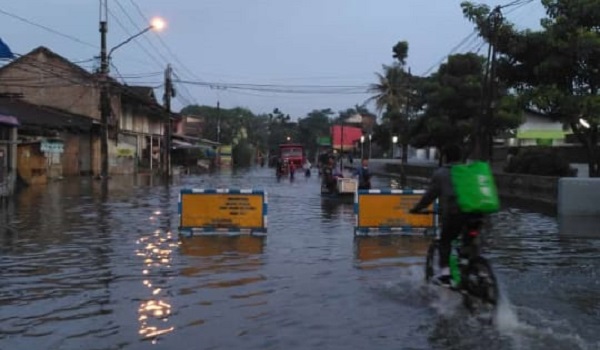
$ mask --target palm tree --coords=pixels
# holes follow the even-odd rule
[[[410,74],[405,72],[403,64],[397,63],[391,66],[383,65],[383,73],[376,73],[377,79],[377,83],[371,84],[368,91],[374,94],[367,102],[374,102],[378,112],[386,111],[390,122],[393,124],[398,124],[401,131],[402,157],[402,162],[406,163],[408,155],[408,124],[407,108],[410,95],[409,82],[410,78]]]

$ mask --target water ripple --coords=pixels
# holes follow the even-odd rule
[[[188,343],[204,349],[305,349],[309,348],[344,349],[385,348],[434,349],[588,349],[597,348],[600,310],[598,267],[599,239],[561,236],[554,218],[511,208],[492,217],[485,236],[485,254],[491,258],[505,296],[497,327],[486,327],[461,311],[459,298],[423,284],[423,260],[430,239],[419,237],[353,237],[353,204],[320,198],[318,177],[275,180],[272,169],[259,169],[224,172],[215,175],[185,177],[166,187],[150,176],[112,178],[108,195],[104,198],[98,182],[84,179],[28,188],[3,208],[0,218],[0,268],[3,272],[0,287],[0,344],[6,349],[148,349],[172,349]],[[227,187],[266,189],[269,199],[269,231],[266,237],[244,236],[178,238],[177,194],[180,188],[196,188]],[[375,179],[376,186],[398,186],[388,179]]]

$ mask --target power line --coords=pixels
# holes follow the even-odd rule
[[[196,100],[194,97],[187,88],[187,86],[185,85],[180,85],[185,93],[189,94],[187,95],[192,99],[189,101],[193,101],[197,103],[195,104],[198,104]],[[180,79],[180,78],[175,71],[174,73],[173,71],[173,75],[176,79]],[[179,95],[178,93],[177,95]]]
[[[52,33],[63,37],[71,40],[80,44],[95,48],[98,48],[98,46],[84,41],[71,35],[63,33],[59,31],[44,25],[37,23],[33,22],[29,20],[19,16],[0,9],[0,13],[18,20],[25,23],[45,30]]]
[[[456,52],[464,45],[477,35],[477,30],[473,30],[469,35],[464,38],[454,47],[453,47],[449,53],[445,55],[437,62],[426,70],[422,75],[422,76],[426,76],[430,73],[437,67],[443,63],[448,57]]]

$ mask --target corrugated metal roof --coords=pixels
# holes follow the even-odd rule
[[[22,128],[32,126],[53,129],[76,129],[82,131],[88,131],[92,128],[93,122],[92,118],[87,117],[70,113],[49,107],[35,105],[21,101],[0,99],[0,114],[10,115],[16,117]]]

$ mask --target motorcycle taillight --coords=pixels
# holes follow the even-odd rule
[[[469,236],[471,237],[475,237],[478,236],[479,232],[478,230],[470,230],[469,232]]]

